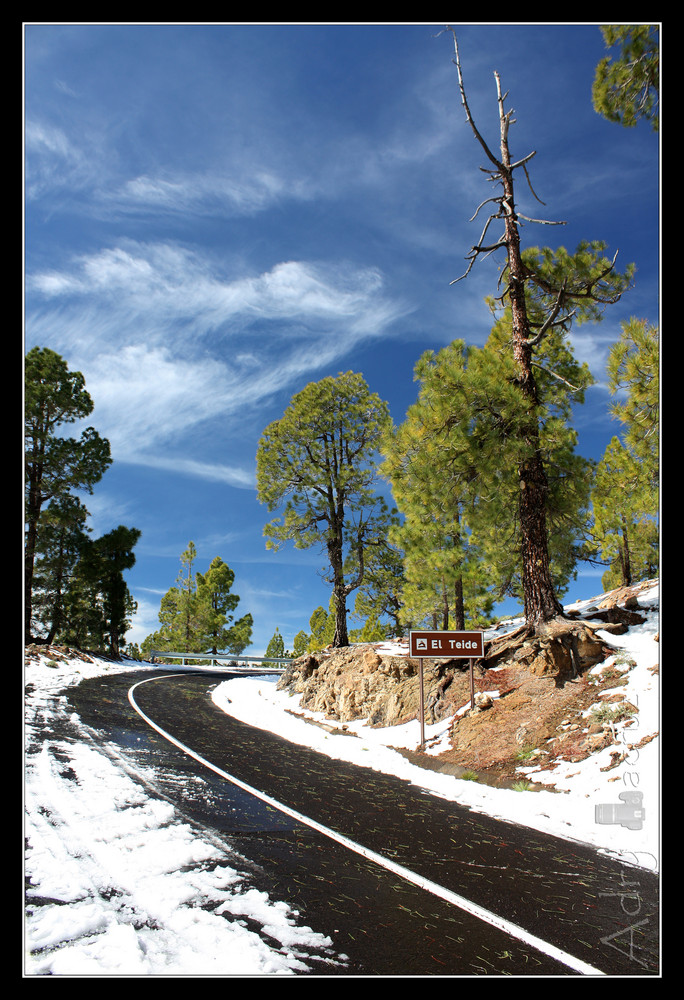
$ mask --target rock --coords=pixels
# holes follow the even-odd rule
[[[382,655],[382,644],[358,644],[336,650],[331,648],[299,658],[288,665],[278,682],[277,688],[301,695],[300,706],[311,711],[320,712],[337,721],[349,721],[366,718],[375,726],[397,725],[419,716],[420,688],[418,682],[418,662],[401,655]],[[427,660],[423,660],[425,721],[429,724],[453,714],[468,697],[468,672],[461,660]],[[458,693],[454,695],[452,681],[459,677]],[[452,697],[456,698],[456,706],[452,702]]]
[[[531,674],[541,677],[554,677],[559,684],[567,679],[579,676],[586,670],[606,657],[606,644],[597,636],[592,628],[581,621],[560,618],[545,624],[536,635],[530,628],[526,633],[520,630],[508,642],[493,646],[486,652],[485,659],[489,662],[495,659],[497,663],[508,660],[525,667]]]
[[[486,640],[484,656],[474,663],[475,694],[472,710],[469,666],[466,660],[423,660],[425,724],[451,718],[450,749],[440,754],[440,762],[514,777],[520,762],[520,749],[539,748],[550,767],[555,759],[582,759],[611,742],[613,732],[586,720],[586,712],[596,702],[596,684],[586,676],[589,669],[609,657],[613,651],[602,632],[622,629],[639,617],[635,607],[618,607],[614,594],[609,607],[585,609],[575,617],[558,617],[536,630],[523,624],[517,630]],[[419,718],[418,661],[394,653],[395,645],[367,643],[339,649],[329,648],[293,661],[282,675],[277,687],[301,694],[300,707],[322,714],[340,729],[343,723],[364,719],[372,726],[388,727]],[[623,679],[616,675],[600,679],[603,695]],[[622,603],[631,595],[618,592]]]
[[[608,624],[621,626],[620,630],[616,629],[603,629],[610,631],[614,634],[623,634],[630,626],[642,624],[646,621],[646,618],[627,607],[628,602],[625,602],[625,607],[621,608],[616,605],[613,605],[589,614],[585,613],[582,617],[583,620],[593,622],[600,621]],[[639,607],[638,603],[635,598],[631,603],[633,607]]]
[[[372,644],[345,647],[337,650],[329,649],[299,658],[291,663],[278,681],[277,687],[301,694],[300,706],[311,711],[324,713],[328,718],[345,722],[368,718],[377,726],[390,726],[416,716],[419,709],[419,692],[416,663],[404,656],[381,656]],[[434,721],[435,712],[446,686],[439,670],[429,670],[429,662],[425,674],[424,696],[427,715]]]

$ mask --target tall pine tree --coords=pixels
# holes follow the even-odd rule
[[[32,619],[33,579],[40,517],[46,503],[84,491],[92,494],[94,484],[100,480],[111,463],[110,445],[91,427],[86,427],[78,439],[66,437],[61,432],[63,425],[75,422],[89,416],[93,409],[93,402],[85,387],[85,380],[81,372],[72,372],[59,354],[47,348],[34,347],[25,357],[25,515],[26,527],[25,550],[25,642],[32,641]]]
[[[390,515],[382,499],[375,491],[377,450],[390,421],[388,407],[377,395],[371,392],[361,374],[347,372],[308,385],[294,397],[281,419],[270,424],[263,433],[257,451],[257,497],[271,512],[283,508],[282,516],[266,525],[267,547],[277,549],[289,539],[300,549],[320,545],[327,553],[336,624],[333,644],[337,647],[349,644],[346,598],[363,583],[367,548],[379,544],[386,538]]]
[[[54,498],[42,512],[38,523],[35,544],[36,554],[32,585],[32,610],[37,631],[44,633],[44,640],[47,645],[54,643],[66,626],[65,603],[73,583],[78,562],[88,540],[88,530],[86,524],[88,512],[79,499],[68,494]]]
[[[498,301],[510,314],[510,331],[499,379],[506,388],[515,422],[504,427],[510,454],[517,453],[515,508],[518,526],[522,592],[526,625],[543,632],[546,623],[563,614],[553,577],[549,547],[551,486],[541,438],[540,419],[541,398],[539,372],[550,378],[563,378],[551,367],[540,366],[539,350],[552,333],[567,330],[573,317],[597,319],[606,304],[617,301],[631,280],[632,268],[623,276],[615,271],[615,258],[611,261],[603,257],[604,245],[597,241],[581,243],[573,256],[563,248],[523,251],[520,235],[521,221],[540,222],[522,213],[516,202],[515,182],[521,169],[529,183],[527,165],[535,152],[516,160],[511,155],[508,136],[513,112],[507,111],[499,77],[495,72],[499,118],[500,146],[498,154],[493,152],[477,128],[467,101],[456,38],[454,33],[455,57],[462,103],[469,124],[489,163],[484,171],[499,191],[482,203],[474,215],[486,204],[493,206],[477,243],[471,248],[467,270],[457,281],[466,277],[478,258],[500,250],[505,254],[499,285],[504,288]],[[488,236],[492,224],[500,227],[497,236]]]

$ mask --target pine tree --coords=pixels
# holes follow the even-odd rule
[[[388,638],[386,626],[375,615],[371,615],[360,629],[352,629],[350,633],[350,638],[353,643],[371,643],[380,642]]]
[[[540,372],[562,384],[560,375],[550,366],[540,366],[539,351],[552,334],[567,330],[572,319],[598,319],[605,305],[618,301],[631,279],[632,267],[622,276],[615,271],[615,257],[611,262],[603,256],[605,245],[597,241],[581,243],[572,257],[564,248],[525,251],[521,248],[520,225],[523,220],[539,222],[522,213],[516,203],[514,179],[522,168],[529,183],[527,165],[534,152],[516,161],[511,156],[508,137],[513,113],[504,109],[507,95],[502,93],[499,76],[495,72],[500,130],[500,152],[496,156],[478,131],[467,101],[455,35],[455,56],[461,99],[471,129],[490,163],[484,170],[501,191],[481,204],[494,204],[476,245],[471,248],[467,270],[456,282],[467,276],[478,258],[502,249],[505,259],[499,280],[503,290],[498,300],[510,316],[510,335],[505,354],[500,355],[501,369],[499,380],[515,419],[499,428],[506,435],[508,452],[519,456],[516,469],[517,484],[515,508],[519,527],[520,567],[526,625],[538,630],[563,613],[554,583],[549,545],[549,509],[550,485],[540,432]],[[502,226],[499,236],[487,238],[492,223]]]
[[[633,127],[643,118],[650,121],[653,131],[659,131],[658,105],[659,101],[659,27],[654,24],[632,24],[628,25],[602,25],[601,30],[607,48],[616,50],[613,54],[605,57],[597,65],[592,90],[592,98],[595,111],[610,121],[618,123],[626,127]]]
[[[86,525],[88,512],[78,498],[66,495],[54,498],[42,513],[38,523],[35,543],[36,555],[32,585],[32,609],[34,616],[34,628],[47,631],[44,640],[47,645],[53,644],[65,625],[65,600],[71,586],[79,559],[88,539],[88,529]]]
[[[111,463],[109,442],[103,438],[91,427],[85,429],[78,440],[64,436],[59,432],[63,425],[85,418],[92,412],[93,402],[85,387],[85,380],[81,372],[70,372],[63,358],[51,349],[34,347],[25,357],[25,494],[26,498],[25,583],[25,642],[31,642],[33,578],[39,520],[44,506],[48,501],[71,495],[79,491],[92,493],[94,485],[100,480]]]
[[[310,637],[304,630],[300,630],[295,636],[293,642],[293,648],[292,655],[294,658],[298,658],[306,653]]]
[[[611,348],[607,366],[610,392],[621,397],[611,408],[613,416],[619,420],[623,426],[625,444],[639,464],[639,477],[643,494],[641,503],[644,511],[656,516],[659,504],[659,452],[660,408],[659,365],[659,329],[645,321],[633,318],[622,324],[620,340]]]
[[[603,558],[612,567],[604,576],[604,586],[630,585],[637,578],[654,576],[658,566],[659,469],[659,338],[657,328],[643,321],[632,319],[622,325],[621,338],[610,351],[607,368],[611,393],[622,397],[612,407],[613,416],[623,424],[624,442],[616,436],[611,440],[598,467],[592,497],[594,521],[594,540]]]
[[[516,384],[516,369],[507,347],[510,340],[510,314],[506,312],[497,319],[485,348],[468,348],[459,340],[438,352],[426,352],[416,365],[416,379],[420,384],[419,397],[384,448],[386,461],[381,470],[390,480],[398,507],[405,516],[404,524],[390,535],[405,551],[404,615],[415,622],[431,619],[434,628],[475,626],[488,620],[495,601],[509,594],[522,600],[522,551],[518,513],[520,484],[519,470],[527,458],[527,442],[516,433],[528,410]],[[579,544],[585,531],[592,465],[575,454],[576,434],[568,425],[572,403],[581,401],[583,388],[592,381],[588,368],[578,365],[556,331],[545,339],[538,353],[538,442],[548,482],[546,506],[549,541],[549,568],[554,587],[560,593],[573,572]]]
[[[198,551],[191,540],[181,556],[181,567],[175,586],[171,587],[161,599],[159,617],[161,628],[143,641],[142,648],[146,654],[152,650],[194,653],[214,653],[225,652],[238,655],[251,643],[253,619],[250,613],[235,621],[232,613],[238,606],[240,597],[232,592],[235,574],[219,556],[213,559],[206,573],[194,572]]]
[[[290,539],[299,549],[319,545],[326,550],[335,609],[336,624],[333,645],[348,645],[346,598],[363,583],[367,547],[379,544],[386,536],[390,516],[381,498],[375,492],[375,455],[390,419],[387,404],[370,391],[361,375],[349,372],[308,385],[294,397],[281,419],[268,426],[262,435],[257,452],[257,497],[271,512],[284,507],[284,515],[266,525],[267,547],[276,550]]]
[[[212,561],[206,574],[197,573],[197,591],[196,596],[205,646],[215,653],[222,651],[238,654],[242,652],[251,640],[253,620],[250,613],[235,622],[233,614],[240,601],[240,597],[231,591],[236,575],[218,555]]]
[[[628,586],[644,571],[645,563],[652,569],[654,560],[657,566],[657,554],[652,552],[652,544],[657,534],[657,527],[642,507],[643,493],[639,463],[615,436],[607,448],[596,472],[593,494],[594,536],[604,560],[611,564],[611,569],[604,579],[604,583],[612,582],[619,572],[619,585]],[[653,529],[649,532],[647,527],[648,523]]]
[[[335,634],[336,619],[334,601],[332,596],[328,611],[322,606],[317,607],[312,614],[309,622],[310,632],[307,648],[307,652],[312,653],[323,649],[332,644]]]
[[[78,647],[106,651],[113,656],[119,656],[121,642],[131,624],[131,618],[137,608],[122,575],[136,563],[133,550],[141,534],[139,530],[121,525],[95,540],[87,539],[81,550],[79,561],[64,601],[64,624],[60,634],[65,640]]]
[[[368,622],[377,622],[384,632],[395,637],[402,636],[406,630],[406,624],[401,617],[402,605],[402,590],[404,583],[404,556],[400,549],[386,541],[368,549],[365,561],[364,579],[357,593],[355,600],[353,617]],[[393,516],[392,521],[398,524],[398,519]],[[390,525],[389,532],[395,529]]]
[[[468,473],[459,481],[451,468],[460,448],[467,446],[468,413],[451,380],[455,370],[457,381],[464,376],[465,350],[463,342],[455,342],[436,356],[427,351],[416,365],[416,378],[421,384],[418,400],[408,410],[405,422],[386,438],[383,448],[385,459],[381,472],[391,483],[395,501],[404,518],[403,524],[394,526],[389,533],[393,543],[403,551],[404,565],[401,618],[408,625],[431,621],[435,628],[465,628],[464,582],[475,554],[463,522],[464,511],[471,495]],[[476,584],[469,597],[475,597]]]
[[[266,657],[281,658],[285,657],[285,647],[283,638],[279,631],[277,627],[268,644],[266,651]]]

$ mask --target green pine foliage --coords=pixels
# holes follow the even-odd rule
[[[362,628],[358,629],[352,629],[350,632],[350,640],[354,643],[371,643],[380,642],[389,637],[387,628],[376,616],[372,616],[367,619]]]
[[[61,633],[66,623],[65,601],[73,580],[80,556],[88,539],[88,529],[86,525],[88,512],[79,499],[67,494],[53,499],[41,513],[37,526],[36,539],[36,553],[32,584],[32,613],[36,629],[45,635],[45,641],[51,645]]]
[[[389,528],[388,538],[368,550],[365,560],[364,578],[357,592],[354,605],[353,620],[365,622],[361,630],[375,634],[381,629],[384,636],[399,637],[406,633],[406,625],[402,617],[402,590],[404,583],[404,553],[389,542],[389,535],[393,529],[393,525],[399,525],[399,519],[393,514]]]
[[[95,650],[107,650],[113,657],[120,654],[122,641],[131,624],[131,619],[137,608],[122,575],[135,564],[134,548],[141,535],[139,530],[121,525],[95,540],[88,539],[84,544],[65,603],[65,620],[60,633],[62,640],[68,644]]]
[[[335,613],[335,631],[332,642],[337,646],[348,645],[346,598],[363,583],[366,556],[370,548],[383,543],[391,516],[383,500],[376,492],[376,454],[390,421],[388,407],[377,395],[371,392],[361,374],[347,372],[309,384],[294,397],[280,420],[274,421],[263,432],[257,451],[257,490],[259,499],[271,513],[280,509],[281,515],[266,525],[267,548],[277,550],[289,540],[298,548],[322,547],[327,557],[328,571],[325,578],[331,584]]]
[[[286,656],[284,640],[277,626],[276,629],[268,644],[265,655],[268,657],[282,658]]]
[[[229,653],[238,656],[251,643],[253,619],[249,613],[236,620],[233,614],[241,598],[232,592],[234,573],[219,556],[213,559],[206,573],[194,572],[198,553],[194,544],[191,540],[187,548],[180,556],[181,566],[176,582],[161,599],[159,617],[160,629],[146,637],[141,646],[143,653],[148,656],[151,650],[194,653]]]
[[[609,567],[602,580],[606,589],[630,584],[636,579],[653,577],[658,573],[659,557],[659,330],[645,321],[632,319],[622,325],[621,338],[610,351],[607,368],[611,393],[619,397],[612,407],[612,414],[623,426],[623,439],[613,437],[598,466],[592,493],[593,531],[593,549]]]
[[[659,375],[660,357],[658,328],[642,320],[633,318],[622,324],[620,339],[610,351],[607,368],[611,394],[620,397],[611,408],[612,414],[623,426],[625,445],[638,461],[640,472],[641,504],[645,512],[655,515],[659,505],[659,437],[660,423],[659,410],[660,394]]]
[[[110,445],[91,427],[87,427],[77,439],[64,435],[64,426],[90,416],[94,404],[85,387],[85,379],[81,373],[70,371],[66,362],[59,354],[47,348],[34,347],[25,357],[25,407],[25,642],[32,641],[34,631],[45,624],[45,607],[53,599],[53,608],[60,602],[57,594],[44,591],[45,577],[39,587],[34,579],[36,557],[41,561],[41,572],[47,568],[46,560],[54,562],[55,534],[47,529],[47,520],[54,526],[56,516],[65,530],[66,504],[79,492],[91,493],[111,464]],[[33,602],[39,591],[39,620],[34,620]],[[51,501],[53,505],[49,518],[44,517],[45,507]],[[46,553],[41,552],[40,546],[47,546]],[[48,627],[54,639],[52,623]]]
[[[659,27],[654,24],[633,24],[629,25],[602,25],[601,29],[606,46],[612,52],[601,60],[596,69],[592,90],[592,98],[595,111],[610,121],[618,123],[626,127],[633,127],[642,119],[649,120],[654,131],[659,131]]]
[[[437,352],[426,352],[416,365],[415,376],[420,385],[418,399],[385,443],[383,473],[391,482],[395,500],[404,517],[402,526],[391,530],[390,538],[405,552],[404,617],[416,623],[426,622],[437,628],[468,628],[489,619],[494,601],[508,594],[521,598],[519,523],[516,514],[520,488],[520,468],[526,464],[531,448],[540,448],[548,480],[547,517],[552,576],[557,590],[562,593],[570,580],[586,529],[592,464],[575,453],[577,435],[569,423],[574,405],[582,402],[584,390],[593,381],[588,369],[576,362],[560,328],[547,334],[537,349],[537,435],[531,443],[522,431],[529,420],[529,404],[518,387],[516,367],[510,351],[510,314],[506,310],[497,320],[484,348],[468,347],[460,340]]]
[[[90,493],[112,463],[109,442],[88,426],[77,439],[64,435],[64,425],[86,418],[94,409],[82,373],[70,371],[64,359],[51,349],[35,347],[25,357],[25,639],[30,642],[38,634],[42,643],[65,643],[118,656],[121,643],[137,607],[124,581],[124,573],[136,563],[133,551],[141,531],[121,525],[97,539],[90,539],[87,525],[88,511],[76,494]]]
[[[333,643],[335,632],[336,621],[334,597],[331,597],[328,611],[322,606],[317,607],[312,614],[309,623],[310,632],[306,649],[307,653],[313,653],[324,649]]]
[[[300,630],[294,637],[292,655],[295,659],[306,654],[310,636],[304,630]]]

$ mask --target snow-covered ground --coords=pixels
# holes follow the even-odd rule
[[[285,975],[305,972],[314,960],[336,961],[330,940],[302,922],[286,900],[274,900],[252,886],[238,864],[226,864],[226,844],[180,817],[168,801],[154,794],[154,779],[124,749],[95,743],[76,715],[68,718],[77,739],[44,738],[65,710],[61,691],[88,676],[141,669],[143,663],[75,660],[52,663],[48,654],[27,665],[25,798],[26,874],[31,883],[25,928],[25,975]],[[601,633],[615,653],[591,672],[607,669],[621,671],[627,684],[616,690],[639,711],[631,719],[614,723],[615,744],[578,763],[567,763],[545,772],[542,762],[520,766],[520,774],[539,791],[502,790],[411,765],[395,748],[416,749],[420,738],[418,722],[385,730],[371,729],[360,722],[347,725],[357,738],[335,734],[310,723],[324,718],[300,710],[298,697],[276,690],[275,678],[237,678],[220,683],[213,693],[216,704],[233,716],[325,754],[403,777],[436,795],[461,802],[478,811],[568,839],[588,843],[632,865],[659,871],[660,827],[660,709],[658,660],[659,603],[657,586],[638,595],[648,621],[620,636]],[[628,806],[623,794],[641,792],[644,815],[637,814],[636,828],[596,821],[595,806]],[[425,730],[432,754],[440,753],[451,720]],[[614,766],[616,750],[625,758]],[[553,782],[556,792],[543,789]]]

